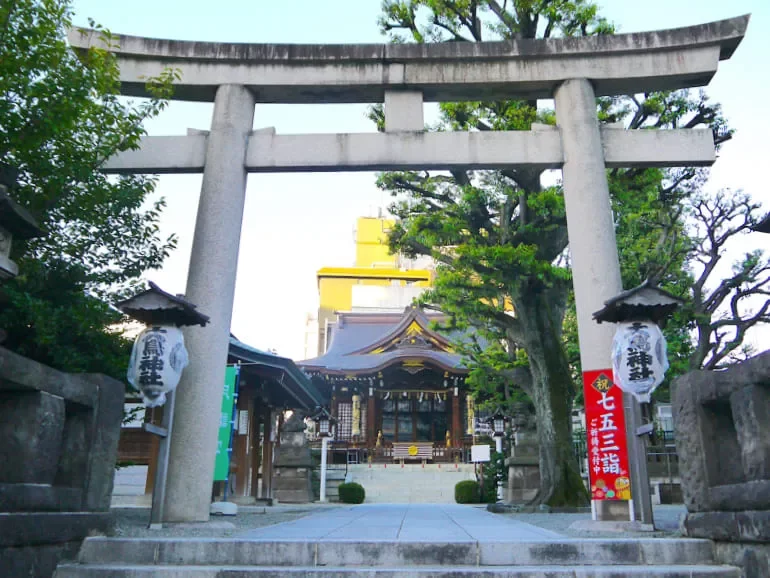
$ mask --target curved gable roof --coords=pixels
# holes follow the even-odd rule
[[[325,354],[318,357],[297,362],[304,370],[332,374],[356,374],[376,372],[396,364],[402,365],[417,362],[433,365],[441,369],[458,373],[468,372],[459,355],[455,353],[448,339],[430,328],[431,316],[416,307],[409,307],[402,314],[384,313],[339,313],[329,349]]]

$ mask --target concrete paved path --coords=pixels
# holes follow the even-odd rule
[[[240,539],[277,540],[296,539],[311,540],[402,541],[409,542],[422,541],[443,542],[472,541],[532,541],[564,538],[560,534],[489,512],[482,508],[453,504],[365,504],[317,512],[297,520],[252,530],[238,535]]]

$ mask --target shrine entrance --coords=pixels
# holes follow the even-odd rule
[[[224,383],[247,173],[307,171],[478,170],[562,169],[582,369],[587,375],[597,371],[611,372],[610,354],[614,328],[594,323],[590,315],[622,290],[606,168],[710,165],[716,157],[711,130],[632,130],[598,124],[596,97],[705,86],[716,72],[720,60],[729,59],[745,34],[749,16],[690,27],[656,32],[588,37],[472,43],[365,45],[263,45],[173,41],[116,35],[107,46],[98,30],[72,28],[68,40],[76,51],[95,46],[115,52],[120,69],[121,92],[126,95],[150,96],[145,82],[171,66],[180,72],[173,99],[214,102],[211,130],[180,136],[151,136],[143,139],[139,150],[122,153],[109,160],[102,169],[116,173],[204,173],[185,297],[211,316],[208,327],[187,330],[185,340],[192,360],[177,389],[164,514],[169,522],[208,520],[222,389],[210,385]],[[255,103],[384,103],[384,133],[276,135],[274,130],[252,131]],[[426,132],[423,117],[423,102],[495,101],[513,99],[554,99],[557,126],[533,126],[531,131]],[[417,422],[404,408],[402,428],[416,436]],[[627,419],[629,440],[636,444],[636,408]],[[400,434],[398,406],[392,414],[394,437]],[[642,488],[647,482],[637,470],[631,487]]]

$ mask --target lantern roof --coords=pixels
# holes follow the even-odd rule
[[[311,420],[318,421],[324,419],[328,420],[330,424],[334,424],[338,422],[337,421],[324,406],[317,406],[316,413],[311,416],[309,416]]]
[[[5,229],[18,239],[27,239],[42,236],[43,232],[38,226],[35,220],[29,212],[17,203],[9,196],[6,186],[0,184],[0,227]]]
[[[651,283],[649,279],[640,285],[632,289],[623,292],[605,302],[605,307],[593,314],[593,318],[599,323],[606,322],[615,323],[636,320],[649,320],[657,323],[672,313],[678,307],[685,301]]]
[[[205,326],[209,321],[209,317],[196,310],[197,306],[180,296],[176,296],[168,293],[159,288],[156,284],[150,281],[148,289],[126,300],[117,303],[116,307],[127,315],[147,325],[170,325],[181,326],[198,325]]]

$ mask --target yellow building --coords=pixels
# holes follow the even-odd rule
[[[356,233],[356,259],[353,267],[324,267],[317,272],[319,296],[318,329],[318,355],[326,352],[330,325],[336,322],[336,312],[359,310],[380,310],[407,307],[418,293],[431,285],[433,272],[429,269],[416,269],[400,256],[389,254],[387,238],[388,233],[395,223],[392,219],[362,217],[357,220]]]

